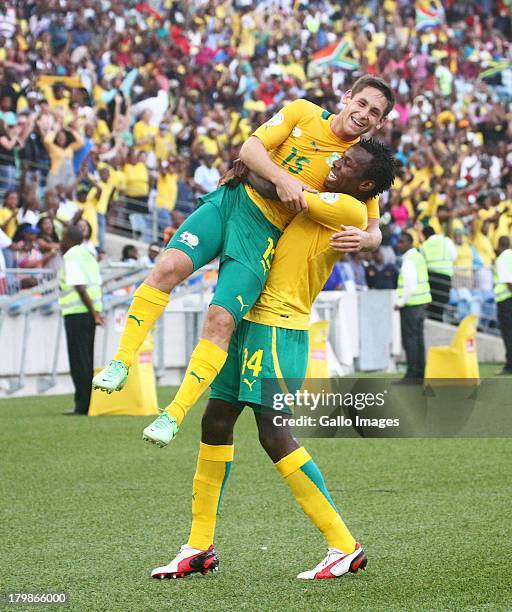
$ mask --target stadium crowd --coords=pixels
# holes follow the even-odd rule
[[[412,233],[416,247],[422,242],[426,225],[453,238],[457,249],[456,267],[467,269],[461,285],[469,291],[487,286],[473,270],[492,266],[499,237],[512,233],[512,3],[508,0],[434,1],[376,0],[339,3],[332,0],[258,0],[170,1],[64,0],[0,2],[0,201],[0,242],[6,267],[57,267],[59,239],[66,225],[81,220],[89,247],[102,254],[107,228],[138,236],[147,242],[167,240],[196,205],[198,197],[214,188],[248,136],[286,102],[303,96],[336,113],[343,93],[361,73],[377,74],[389,80],[398,101],[384,128],[376,136],[390,144],[403,166],[392,191],[381,199],[383,246],[377,254],[366,257],[359,255],[339,266],[357,287],[395,283],[395,238],[404,228]]]

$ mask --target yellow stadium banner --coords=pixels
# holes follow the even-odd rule
[[[329,329],[329,321],[325,320],[321,320],[311,324],[309,331],[309,359],[306,378],[329,378],[328,357],[328,347],[327,345]]]
[[[131,367],[127,383],[121,391],[108,394],[99,390],[93,390],[89,410],[89,416],[147,416],[159,414],[156,390],[156,383],[153,364],[153,350],[154,344],[152,336],[148,335],[137,355],[135,361]],[[101,370],[97,369],[95,374]]]
[[[69,76],[47,75],[43,75],[38,78],[37,83],[38,87],[51,87],[57,83],[61,83],[69,88],[83,88],[84,86],[79,76]]]

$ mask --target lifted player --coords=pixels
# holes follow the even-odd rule
[[[166,308],[171,290],[196,270],[220,255],[219,277],[214,297],[208,311],[201,338],[192,355],[182,384],[171,403],[157,419],[144,430],[144,438],[163,447],[176,436],[179,425],[188,411],[210,385],[224,365],[231,336],[235,327],[257,300],[265,283],[277,242],[285,228],[298,211],[306,208],[305,190],[320,189],[334,162],[365,133],[382,125],[394,102],[393,92],[381,78],[366,76],[359,79],[344,97],[345,108],[336,116],[306,100],[297,100],[289,104],[256,131],[243,146],[240,158],[253,170],[273,183],[282,202],[293,209],[288,209],[265,197],[249,186],[240,185],[236,189],[220,188],[202,198],[202,205],[182,226],[170,242],[166,251],[146,280],[136,291],[129,310],[118,353],[113,361],[93,379],[93,387],[110,392],[123,387],[136,352],[150,329]],[[374,248],[380,243],[378,203],[374,201],[368,204],[370,222],[367,231],[350,227],[343,239],[345,249]]]

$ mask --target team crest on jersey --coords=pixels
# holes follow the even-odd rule
[[[339,200],[339,194],[335,193],[328,192],[324,192],[319,194],[320,199],[329,204],[333,204]]]
[[[302,131],[300,128],[296,127],[295,126],[291,133],[292,136],[297,138],[301,136],[302,135]]]
[[[283,123],[284,121],[284,115],[280,112],[271,117],[265,124],[265,128],[275,127]]]
[[[182,232],[178,238],[178,242],[182,243],[189,247],[193,250],[199,243],[199,238],[195,235],[189,232]]]
[[[326,162],[329,167],[332,167],[335,161],[341,159],[342,155],[340,153],[334,152],[326,159]]]

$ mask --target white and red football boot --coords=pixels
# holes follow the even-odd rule
[[[335,578],[339,577],[349,572],[356,573],[360,570],[365,569],[368,562],[366,555],[360,544],[358,542],[353,553],[345,553],[335,548],[329,548],[327,556],[312,570],[300,573],[296,578],[303,579],[312,579],[317,580]]]
[[[219,558],[213,546],[206,550],[200,550],[192,548],[187,545],[183,545],[178,554],[168,565],[156,568],[151,572],[151,576],[156,579],[169,579],[182,578],[194,573],[206,574],[209,572],[218,571],[219,565]]]

